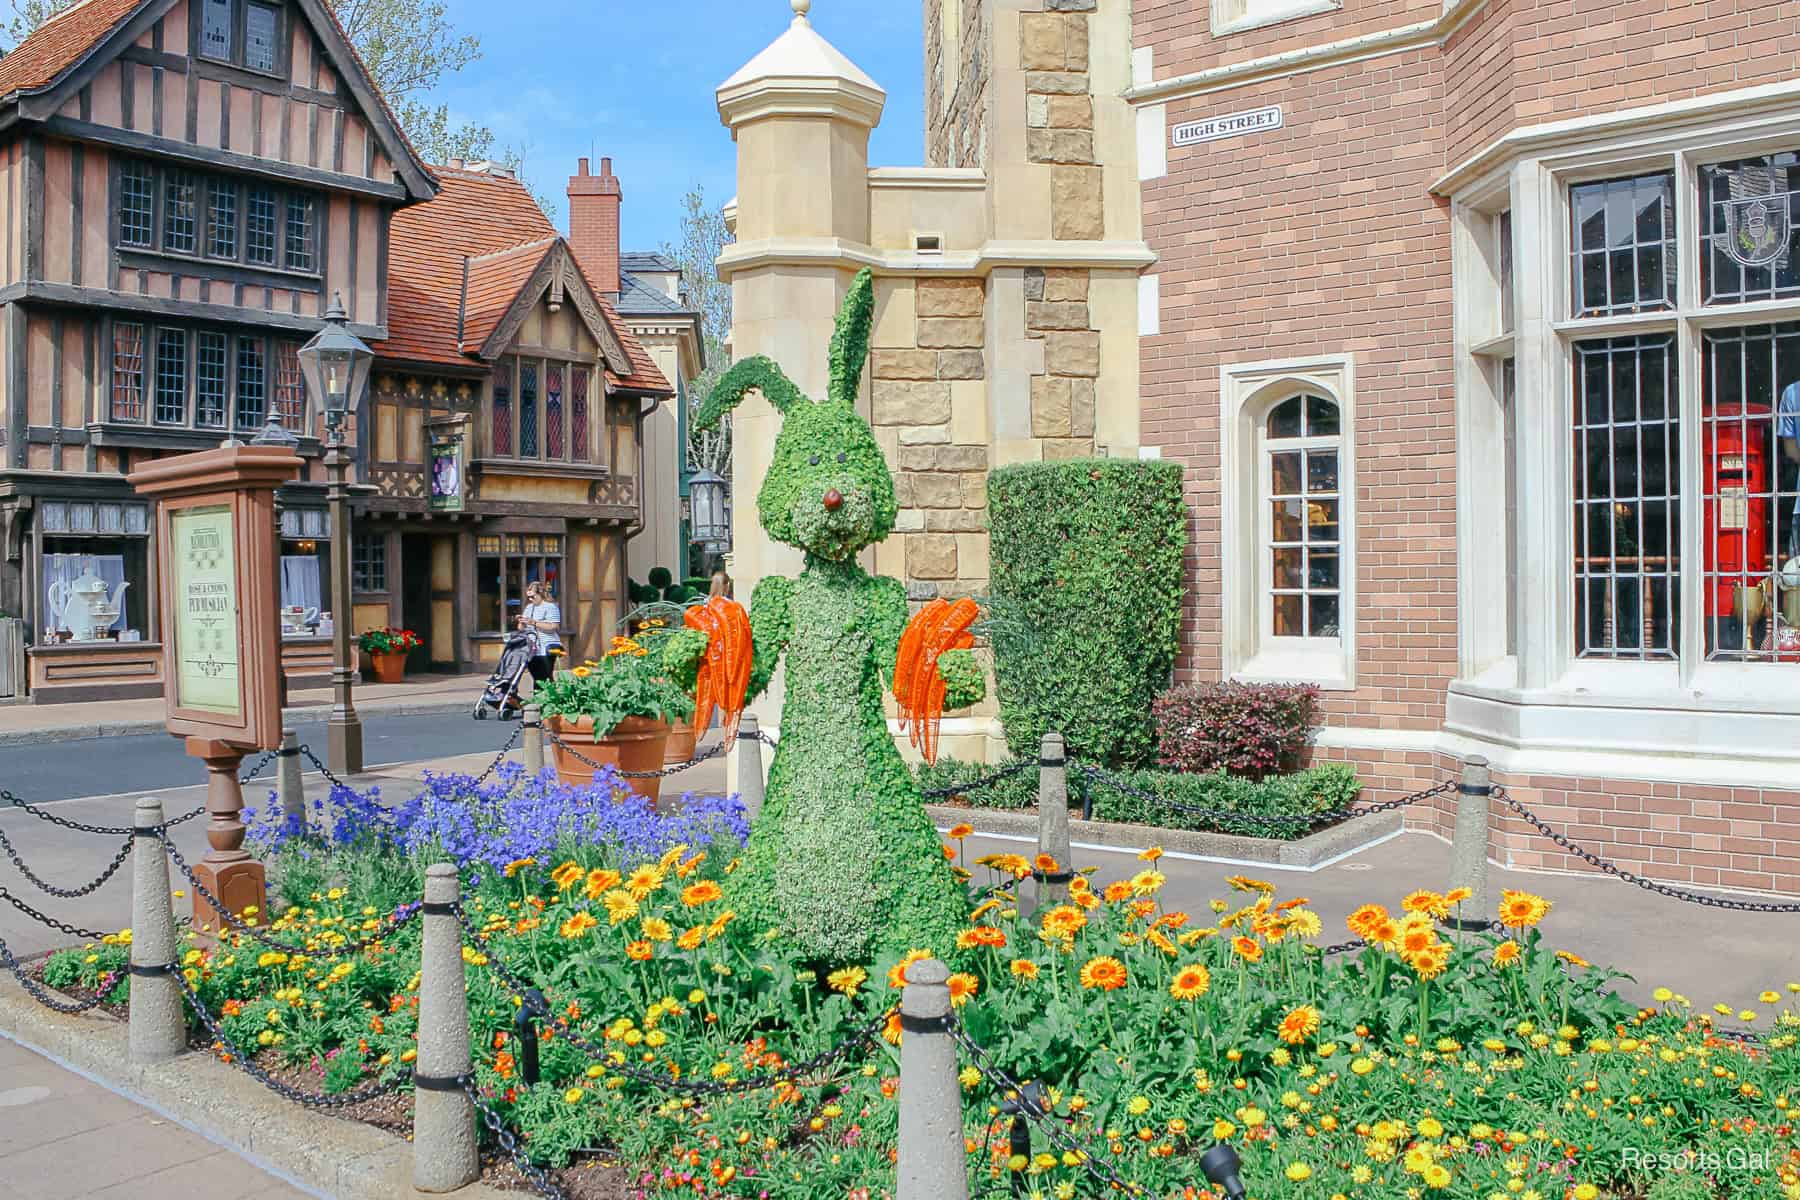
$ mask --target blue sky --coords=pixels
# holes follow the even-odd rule
[[[449,15],[458,30],[480,36],[485,56],[445,82],[435,99],[449,105],[453,116],[493,127],[501,144],[526,148],[526,176],[540,189],[561,197],[579,156],[611,156],[625,191],[623,242],[626,249],[654,249],[677,236],[681,197],[698,182],[711,202],[722,203],[735,194],[735,147],[714,106],[714,88],[783,32],[793,15],[786,0],[449,0]],[[814,26],[888,91],[888,106],[871,142],[871,165],[908,165],[923,162],[921,4],[916,0],[814,0]]]

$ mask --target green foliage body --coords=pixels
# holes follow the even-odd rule
[[[1183,591],[1183,559],[1187,541],[1181,467],[1176,463],[1111,459],[1024,464],[996,469],[989,478],[996,682],[1002,720],[1013,755],[1035,755],[1043,732],[1063,731],[1071,755],[1113,766],[1143,764],[1154,749],[1149,717],[1152,701],[1168,681],[1177,650]]]
[[[766,690],[784,654],[787,671],[780,744],[771,766],[764,808],[755,823],[742,866],[728,884],[731,905],[751,922],[787,931],[808,953],[826,961],[864,961],[889,948],[927,947],[946,953],[966,915],[966,901],[940,851],[939,841],[886,725],[882,697],[909,614],[903,588],[897,580],[871,577],[855,563],[856,553],[890,533],[897,510],[893,481],[871,430],[852,405],[866,352],[873,304],[872,279],[866,270],[852,284],[831,345],[831,389],[826,402],[809,401],[767,358],[749,358],[728,370],[700,418],[703,426],[715,423],[750,390],[759,390],[783,415],[783,427],[757,501],[762,524],[772,538],[806,551],[806,566],[798,578],[768,577],[756,586],[750,608],[754,648],[750,697]],[[952,709],[975,702],[984,686],[966,651],[945,654],[942,663]],[[842,504],[826,507],[832,491]]]

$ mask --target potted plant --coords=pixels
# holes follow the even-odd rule
[[[555,736],[552,746],[557,776],[570,785],[589,785],[598,766],[611,766],[626,772],[654,771],[662,767],[671,726],[692,711],[692,699],[665,673],[660,655],[652,655],[647,647],[631,638],[615,637],[604,660],[587,662],[557,674],[535,690],[532,701],[540,707],[547,727]],[[655,805],[660,795],[660,779],[646,778],[632,781],[633,788]]]
[[[368,657],[376,682],[387,684],[399,683],[403,680],[407,655],[423,643],[414,631],[386,628],[362,632],[358,638],[359,649]]]
[[[646,651],[648,659],[666,663],[665,650],[672,637],[695,637],[693,631],[684,629],[682,621],[686,606],[658,600],[642,606],[627,614],[622,623],[629,638]],[[678,685],[686,698],[686,707],[675,717],[665,748],[665,764],[686,763],[694,756],[698,735],[692,724],[696,669],[690,665],[682,672],[671,673],[671,677]]]

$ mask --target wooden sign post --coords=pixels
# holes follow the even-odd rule
[[[158,499],[157,572],[165,626],[166,728],[186,741],[187,752],[207,764],[208,852],[194,869],[201,883],[230,913],[265,904],[265,868],[244,850],[243,798],[237,771],[246,753],[279,748],[281,741],[280,674],[274,497],[277,488],[298,476],[303,461],[283,446],[232,446],[150,462],[128,477],[139,494]],[[205,932],[222,929],[222,918],[197,891],[193,899],[195,929]]]

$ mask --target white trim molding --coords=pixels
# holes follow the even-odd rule
[[[1227,677],[1250,680],[1314,683],[1329,691],[1350,691],[1356,687],[1356,414],[1353,355],[1325,355],[1220,366],[1221,506],[1221,587],[1224,670]],[[1264,644],[1260,631],[1263,597],[1258,566],[1263,552],[1259,501],[1262,428],[1270,411],[1283,400],[1309,392],[1334,401],[1339,411],[1340,634],[1333,645],[1300,638],[1280,647]]]

